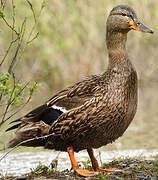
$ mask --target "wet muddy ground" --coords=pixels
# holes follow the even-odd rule
[[[60,179],[84,179],[83,177],[79,177],[71,170],[70,163],[68,157],[66,153],[60,153],[53,151],[55,152],[22,152],[9,154],[8,156],[1,161],[0,165],[0,169],[1,179],[5,180],[6,179],[23,180],[27,180],[31,179],[36,180],[44,180],[49,179],[47,180]],[[138,180],[158,180],[158,150],[146,151],[148,150],[131,150],[127,151],[123,151],[112,151],[99,153],[99,151],[95,151],[98,160],[100,165],[104,168],[118,168],[122,170],[122,173],[112,174],[100,174],[92,178],[85,178],[88,179],[95,179],[121,180],[125,179]],[[81,168],[91,169],[91,164],[86,152],[84,151],[75,154]]]
[[[78,179],[78,180],[82,179],[86,179],[88,180],[92,179],[103,180],[121,180],[125,179],[130,180],[157,180],[158,178],[158,160],[152,161],[154,160],[147,160],[129,159],[117,159],[119,160],[115,160],[110,163],[104,164],[103,165],[104,168],[111,168],[113,167],[121,169],[122,171],[121,173],[109,174],[100,174],[94,177],[85,178],[77,176],[76,174],[71,171],[66,170],[61,172],[57,171],[54,169],[47,166],[41,165],[40,165],[30,173],[22,176],[13,176],[1,178],[3,179],[7,179],[12,180],[10,179],[19,180],[32,180],[30,179],[37,180],[47,180],[45,179],[52,180],[58,180],[62,179],[73,180]],[[86,169],[90,169],[88,166]]]

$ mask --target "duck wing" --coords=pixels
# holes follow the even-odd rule
[[[74,85],[69,87],[66,89],[65,89],[54,96],[47,102],[47,105],[50,107],[55,105],[59,107],[61,107],[67,110],[70,110],[74,108],[78,107],[82,105],[87,101],[92,98],[97,90],[97,88],[100,76],[94,75],[89,77],[88,77],[84,80],[79,82]]]
[[[80,82],[76,83],[76,84],[65,89],[61,91],[54,96],[44,104],[36,108],[24,116],[18,119],[12,121],[11,124],[16,123],[16,124],[8,128],[6,131],[12,130],[18,128],[19,128],[25,124],[30,123],[36,123],[41,121],[47,125],[49,125],[49,126],[54,123],[54,121],[58,119],[61,115],[61,114],[65,113],[70,110],[78,107],[81,106],[87,101],[92,98],[96,90],[96,86],[98,81],[99,76],[95,75],[93,75]]]

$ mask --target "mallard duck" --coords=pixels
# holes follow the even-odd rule
[[[135,115],[137,107],[137,73],[127,53],[126,48],[127,33],[133,29],[141,32],[152,33],[154,32],[139,21],[136,15],[135,11],[127,5],[118,5],[112,9],[109,16],[108,16],[106,28],[106,42],[109,58],[109,64],[107,70],[103,73],[99,75],[93,75],[61,91],[55,95],[48,101],[46,103],[30,112],[24,116],[12,122],[16,124],[6,130],[17,129],[14,138],[9,143],[9,147],[13,147],[20,143],[23,146],[44,146],[45,148],[52,149],[59,151],[67,151],[69,155],[72,167],[75,172],[82,176],[93,176],[99,172],[120,172],[116,169],[101,169],[93,153],[93,148],[98,148],[113,142],[123,134],[133,119]],[[74,151],[77,152],[86,149],[90,157],[94,171],[90,171],[79,168],[74,156]]]

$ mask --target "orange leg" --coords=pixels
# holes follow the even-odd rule
[[[122,171],[119,169],[103,169],[99,168],[98,162],[97,161],[94,155],[93,150],[92,148],[88,148],[87,151],[90,157],[92,164],[92,168],[93,166],[94,171],[99,172],[113,173],[117,173]]]
[[[73,170],[79,174],[79,175],[87,177],[92,176],[94,176],[98,174],[97,172],[90,171],[82,169],[79,169],[79,167],[75,159],[74,155],[74,151],[72,147],[68,147],[67,150],[68,153],[70,158],[71,163]]]

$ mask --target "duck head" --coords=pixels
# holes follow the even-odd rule
[[[137,17],[136,13],[135,13],[134,9],[127,5],[119,5],[115,7],[114,7],[110,13],[110,14],[107,21],[107,31],[110,32],[119,32],[126,33],[132,29],[137,31],[149,33],[153,33],[153,31],[142,23]]]

